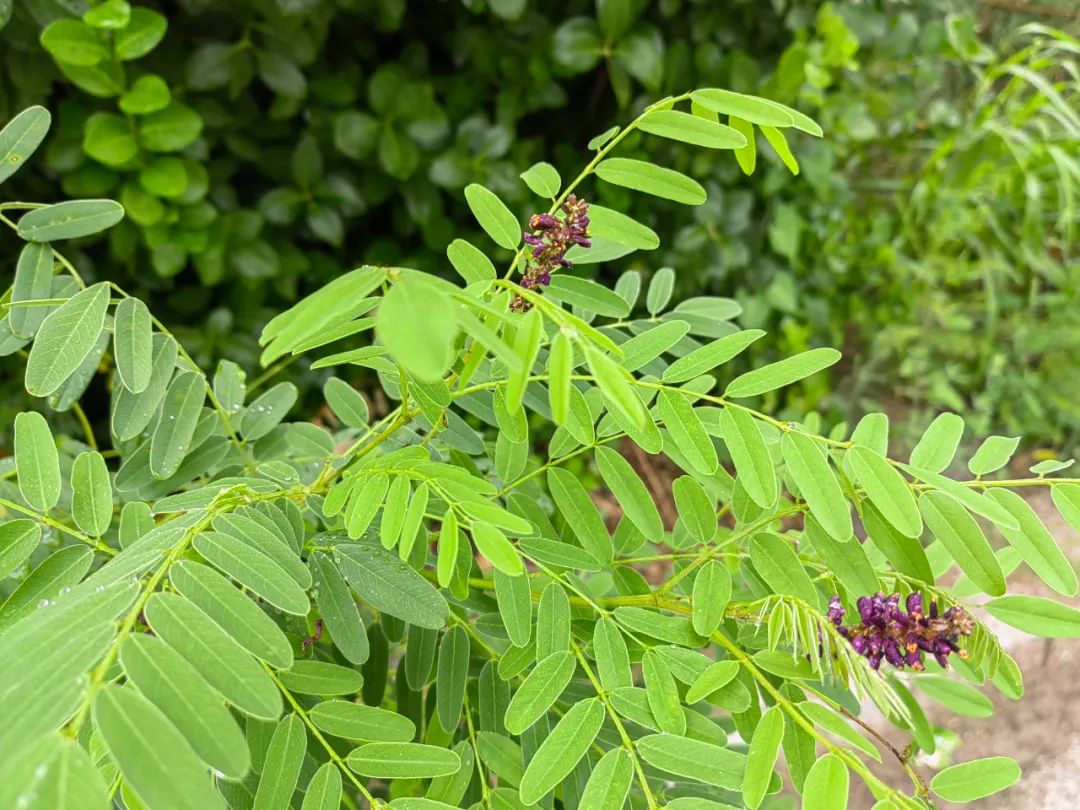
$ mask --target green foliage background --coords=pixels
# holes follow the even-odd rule
[[[1039,444],[1070,446],[1080,425],[1080,323],[1073,188],[1080,180],[1074,42],[1021,16],[974,3],[693,2],[686,0],[543,3],[532,0],[443,2],[430,12],[392,0],[137,3],[125,19],[122,2],[103,3],[96,31],[77,21],[88,5],[74,0],[27,0],[0,6],[0,116],[40,102],[57,115],[44,158],[17,176],[12,190],[28,198],[114,197],[127,208],[127,219],[98,241],[87,240],[75,259],[88,279],[108,276],[143,298],[204,365],[225,353],[255,369],[257,330],[281,307],[359,263],[398,263],[447,274],[446,243],[478,234],[460,191],[471,180],[495,190],[523,219],[529,212],[528,192],[516,172],[540,159],[570,171],[584,143],[615,120],[626,120],[649,99],[695,86],[723,86],[797,105],[823,122],[828,138],[796,144],[803,177],[793,179],[765,143],[752,179],[724,156],[679,151],[657,140],[628,142],[645,157],[689,173],[707,186],[710,201],[690,214],[672,204],[645,204],[618,189],[596,189],[595,199],[676,237],[645,257],[580,268],[612,280],[624,269],[676,268],[676,299],[706,293],[734,297],[743,307],[740,326],[767,328],[780,338],[744,358],[747,367],[824,343],[842,347],[850,365],[769,405],[779,409],[828,408],[844,418],[882,407],[921,426],[928,411],[963,410],[976,433],[1004,430]],[[317,406],[319,375],[293,375]],[[5,388],[5,408],[21,402],[14,384]]]

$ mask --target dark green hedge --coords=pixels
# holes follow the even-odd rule
[[[972,407],[990,423],[1059,441],[1080,423],[1080,413],[1038,394],[1049,376],[1077,375],[1075,352],[1063,361],[1032,329],[1055,319],[1055,341],[1080,332],[1062,301],[1078,284],[1071,243],[1045,215],[1066,171],[1045,148],[990,182],[987,167],[1007,162],[1008,150],[985,129],[999,82],[979,91],[987,71],[1003,60],[980,39],[998,42],[1004,54],[1025,46],[993,15],[945,17],[963,2],[826,4],[802,0],[692,0],[569,2],[449,0],[437,3],[283,0],[96,3],[85,24],[86,3],[73,0],[22,0],[1,32],[0,111],[5,117],[31,103],[45,104],[57,119],[43,162],[18,175],[17,191],[37,199],[108,195],[124,202],[128,219],[77,257],[89,277],[110,279],[147,298],[204,364],[224,350],[255,367],[257,329],[282,305],[359,263],[397,262],[448,273],[444,250],[452,238],[477,234],[460,191],[470,181],[482,182],[527,217],[528,194],[515,169],[541,159],[570,171],[587,140],[663,95],[709,85],[762,94],[807,110],[825,125],[826,139],[794,144],[803,176],[795,181],[763,143],[757,173],[746,179],[728,156],[682,155],[655,141],[636,145],[652,159],[689,173],[707,185],[711,199],[689,216],[677,205],[630,205],[608,187],[595,198],[679,237],[661,254],[581,269],[611,276],[629,268],[675,267],[681,296],[707,292],[738,298],[746,326],[769,326],[781,339],[760,351],[774,356],[830,341],[847,346],[851,374],[797,393],[799,409],[827,405],[851,416],[884,403],[893,411]],[[997,114],[1006,126],[1032,132],[1070,160],[1068,120],[1029,120],[1030,93]],[[1040,184],[1038,211],[1017,235],[1011,225],[1031,210],[1031,179]],[[1025,63],[1052,83],[1067,82],[1053,66],[1033,64]]]

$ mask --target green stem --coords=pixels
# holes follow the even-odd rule
[[[631,756],[637,778],[646,800],[648,808],[652,810],[658,807],[657,801],[650,788],[634,743],[627,732],[618,714],[610,702],[607,694],[590,666],[586,657],[577,643],[571,641],[572,649],[598,697],[602,702],[619,735],[623,747]]]
[[[63,524],[48,516],[0,497],[0,506],[4,507],[25,515],[51,527],[56,530],[87,544],[99,551],[113,557],[117,552],[99,539],[90,537],[77,530]]]
[[[365,785],[361,782],[333,747],[326,739],[291,692],[280,680],[272,668],[263,663],[264,669],[277,686],[290,705],[294,713],[298,715],[308,729],[310,734],[321,744],[330,759],[368,802],[371,810],[382,807],[383,803],[369,792]]]

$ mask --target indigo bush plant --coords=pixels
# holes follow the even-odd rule
[[[25,388],[41,406],[14,419],[14,456],[0,470],[0,808],[354,808],[675,808],[765,807],[779,791],[796,792],[808,810],[846,807],[852,774],[868,786],[879,810],[975,800],[1014,784],[1020,768],[1006,756],[953,765],[932,776],[915,755],[936,748],[920,697],[963,711],[990,709],[986,688],[1019,700],[1022,674],[985,623],[986,615],[1040,636],[1080,636],[1080,612],[1047,598],[1007,593],[1007,576],[1023,563],[1062,596],[1077,594],[1076,573],[1019,490],[1048,486],[1064,518],[1080,529],[1080,479],[1048,478],[1068,465],[1042,462],[1026,480],[998,478],[1018,442],[991,436],[952,478],[964,420],[953,413],[936,418],[905,462],[889,456],[888,420],[880,413],[823,431],[818,415],[782,422],[755,407],[763,395],[829,369],[841,355],[823,346],[735,375],[725,365],[766,333],[734,326],[731,300],[697,296],[671,306],[673,271],[656,272],[646,290],[632,271],[611,288],[577,274],[574,263],[591,252],[613,260],[659,243],[656,232],[620,211],[589,202],[603,184],[696,206],[707,192],[686,174],[619,153],[630,134],[729,152],[749,170],[760,147],[797,166],[791,144],[823,133],[805,114],[766,99],[710,88],[665,99],[589,142],[592,158],[571,182],[542,162],[520,175],[538,202],[524,223],[485,185],[467,185],[462,200],[491,243],[453,239],[446,253],[458,281],[403,267],[363,266],[342,275],[265,324],[261,339],[266,374],[250,381],[233,361],[204,371],[144,303],[110,281],[84,278],[64,255],[65,242],[115,227],[126,210],[108,199],[0,204],[2,220],[22,246],[0,327],[3,348],[25,355]],[[326,379],[324,424],[286,420],[298,399],[283,359],[306,354],[317,369],[370,369],[382,386],[379,411],[340,376]],[[0,131],[0,181],[21,167],[44,137],[51,115],[33,106]],[[670,485],[678,519],[666,524],[656,502],[667,495],[620,451],[666,457],[681,473]],[[901,751],[858,715],[870,703],[911,739]],[[608,521],[585,485],[594,471],[620,508]],[[876,771],[883,756],[898,757],[911,784],[889,784]],[[82,434],[55,436],[47,416],[69,410]],[[85,413],[109,390],[108,437]],[[487,254],[495,245],[515,256],[500,273]]]

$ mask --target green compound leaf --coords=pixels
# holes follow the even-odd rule
[[[964,423],[961,417],[951,413],[943,413],[936,417],[926,430],[912,451],[909,459],[911,466],[937,473],[943,472],[953,460],[964,430]]]
[[[430,383],[438,381],[449,368],[454,358],[454,341],[459,331],[455,303],[444,290],[420,276],[410,276],[394,284],[381,301],[377,315],[376,332],[383,345],[406,370],[420,382]]]
[[[686,693],[686,704],[692,704],[708,697],[733,681],[739,672],[738,662],[732,661],[721,661],[710,665],[698,675]]]
[[[313,723],[321,730],[329,734],[345,739],[378,742],[409,742],[414,738],[416,731],[415,724],[408,718],[395,712],[342,700],[332,700],[315,705],[310,711],[309,716]]]
[[[653,250],[659,247],[660,241],[656,233],[645,225],[618,211],[590,203],[589,212],[590,223],[589,230],[590,235],[628,248],[642,250]]]
[[[192,602],[176,594],[156,593],[148,600],[144,613],[149,624],[156,634],[194,666],[206,681],[242,712],[260,719],[274,720],[281,714],[282,700],[277,688],[261,666],[224,630]]]
[[[925,674],[912,681],[920,690],[955,713],[966,717],[983,718],[992,716],[994,708],[989,698],[973,687],[965,683],[940,675]]]
[[[689,205],[701,205],[707,200],[706,190],[696,181],[682,173],[643,161],[623,158],[608,158],[596,166],[595,173],[603,180],[612,184],[655,195],[662,198]]]
[[[104,458],[97,451],[85,451],[78,456],[73,463],[71,476],[72,496],[72,514],[79,528],[91,537],[99,537],[105,533],[111,523],[113,512],[113,500],[111,482]]]
[[[531,588],[528,577],[508,574],[497,568],[493,574],[495,585],[495,593],[500,617],[510,639],[515,646],[526,646],[531,639],[533,622]]]
[[[790,543],[777,535],[768,533],[758,533],[750,540],[750,559],[757,571],[773,591],[778,594],[793,596],[813,607],[820,607],[821,598],[809,575],[803,567]]]
[[[571,645],[571,607],[565,590],[559,583],[553,582],[544,589],[538,606],[536,632],[537,661],[542,660],[550,654],[567,650]]]
[[[704,487],[695,479],[690,476],[681,476],[672,483],[672,493],[678,512],[681,523],[693,539],[699,542],[708,542],[716,533],[718,524],[714,502],[705,491]]]
[[[24,110],[9,121],[0,132],[0,183],[19,170],[45,138],[51,124],[51,114],[43,107],[34,105]]]
[[[184,737],[159,709],[136,691],[110,684],[98,693],[93,704],[93,721],[105,745],[127,782],[142,801],[149,806],[166,810],[209,810],[226,807],[224,801],[213,788],[205,765],[200,762]]]
[[[349,753],[346,761],[349,768],[362,776],[385,779],[390,778],[413,779],[438,777],[457,773],[462,761],[456,752],[435,746],[412,743],[369,743],[360,746]]]
[[[23,215],[18,223],[17,234],[26,241],[47,242],[77,238],[104,231],[124,218],[124,208],[116,201],[101,199],[67,201],[35,209]]]
[[[161,416],[151,438],[149,464],[155,478],[166,479],[173,475],[191,450],[205,395],[205,380],[196,372],[185,372],[177,375],[167,389],[162,406]]]
[[[512,697],[506,710],[504,720],[506,728],[511,734],[520,735],[550,709],[572,679],[576,666],[576,661],[572,652],[566,651],[553,653],[539,662],[522,683]]]
[[[847,767],[837,755],[830,753],[824,756],[813,765],[807,775],[803,790],[803,810],[844,810],[848,802],[850,778]]]
[[[367,425],[369,414],[367,404],[360,392],[341,379],[333,377],[328,379],[323,389],[326,400],[336,416],[348,427],[361,428]]]
[[[663,524],[656,506],[648,490],[630,464],[621,454],[607,447],[598,447],[595,452],[596,459],[601,475],[631,522],[648,538],[660,538],[663,534]]]
[[[765,796],[772,778],[784,732],[784,720],[783,709],[775,705],[763,715],[754,731],[748,751],[745,775],[742,791],[744,803],[751,810],[757,810]]]
[[[716,88],[706,88],[693,91],[690,96],[694,103],[717,114],[735,116],[755,124],[776,127],[791,127],[795,121],[782,105],[778,105],[761,98]]]
[[[750,414],[740,408],[728,407],[721,412],[720,420],[721,432],[733,461],[739,481],[753,502],[762,508],[770,508],[776,501],[779,494],[779,487],[774,464],[767,446],[756,421]]]
[[[344,542],[336,546],[334,556],[345,579],[359,596],[381,612],[387,613],[409,623],[432,629],[442,629],[450,612],[444,598],[429,582],[396,556],[377,546]],[[320,542],[334,542],[335,538],[345,539],[340,535],[326,534],[318,536]]]
[[[472,526],[472,535],[478,551],[483,556],[500,571],[512,577],[517,577],[525,573],[525,567],[517,551],[502,531],[489,523],[482,521],[475,521]]]
[[[296,692],[324,697],[355,694],[360,691],[363,685],[363,677],[357,670],[329,662],[316,660],[297,660],[292,667],[279,673],[282,684],[292,691]]]
[[[637,127],[646,132],[662,137],[712,149],[737,149],[746,146],[746,138],[736,130],[707,119],[683,112],[672,110],[652,110],[640,122]]]
[[[1021,767],[1012,758],[999,756],[971,761],[951,766],[936,774],[931,782],[932,791],[945,801],[961,803],[974,801],[1004,790],[1019,781],[1021,774]]]
[[[342,777],[338,768],[333,762],[328,762],[320,766],[311,779],[305,791],[303,803],[300,810],[339,810],[341,804],[342,790]]]
[[[35,411],[16,414],[14,425],[14,438],[15,460],[20,492],[25,500],[32,508],[44,513],[52,509],[59,501],[62,483],[59,465],[59,456],[52,433],[44,417]]]
[[[566,519],[569,527],[577,537],[586,551],[602,563],[610,564],[614,557],[614,546],[596,506],[576,476],[567,470],[553,467],[548,471],[547,478],[548,486],[555,504]]]
[[[26,560],[37,546],[41,536],[41,524],[35,521],[27,519],[16,519],[0,523],[0,578],[6,577]]]
[[[535,164],[527,170],[519,175],[532,192],[540,196],[552,198],[557,197],[561,184],[561,179],[559,173],[550,163],[540,162]]]
[[[245,650],[279,670],[287,669],[292,666],[294,658],[290,642],[276,622],[250,598],[245,595],[224,577],[208,566],[191,560],[181,560],[169,568],[169,577],[176,590],[223,628]]]
[[[795,383],[831,366],[840,360],[842,354],[833,348],[817,348],[793,356],[746,373],[732,381],[725,390],[725,396],[733,398],[741,398],[759,395]]]
[[[672,734],[681,735],[686,733],[686,719],[682,712],[679,695],[673,675],[658,652],[650,649],[645,652],[642,661],[642,668],[648,705],[659,729]]]
[[[150,382],[153,368],[152,364],[153,340],[151,317],[148,309],[142,301],[132,298],[125,298],[117,305],[114,315],[114,356],[118,374],[125,388],[135,395],[146,389]]]
[[[308,557],[314,585],[312,592],[318,609],[333,639],[334,644],[344,657],[353,664],[362,664],[368,659],[369,647],[363,623],[356,604],[343,577],[328,555],[318,552]]]
[[[689,778],[707,784],[731,790],[741,790],[744,778],[746,759],[744,755],[720,746],[672,734],[655,734],[640,738],[637,743],[637,749],[644,760],[655,767],[672,774]]]
[[[597,697],[574,704],[566,713],[536,751],[527,766],[520,785],[521,800],[526,804],[534,804],[555,787],[570,773],[586,753],[600,731],[605,715],[604,705]]]
[[[300,616],[306,615],[310,607],[305,591],[275,560],[247,542],[231,535],[216,531],[200,533],[193,541],[194,548],[210,563],[228,576],[232,577],[282,611]]]
[[[633,776],[633,766],[631,754],[623,748],[612,748],[605,753],[593,768],[579,802],[579,807],[588,810],[619,810],[623,807],[630,788]]]
[[[695,577],[692,598],[692,621],[695,632],[703,636],[710,636],[719,626],[723,619],[732,591],[731,575],[721,563],[711,560],[704,564]]]
[[[283,382],[274,386],[255,399],[247,408],[240,422],[240,432],[246,440],[254,441],[266,435],[283,420],[298,398],[298,390],[292,382]]]
[[[51,247],[46,244],[31,242],[23,247],[16,266],[14,282],[11,293],[11,303],[48,299],[51,293],[53,278],[54,260]],[[37,332],[49,311],[48,307],[38,306],[13,307],[8,312],[9,328],[14,336],[24,338],[32,338]]]
[[[457,728],[463,706],[469,669],[470,644],[468,634],[462,626],[453,626],[444,636],[440,645],[436,683],[436,703],[440,725],[445,729],[452,730]]]
[[[121,386],[114,403],[112,415],[112,429],[117,438],[127,441],[138,436],[151,422],[172,378],[178,352],[177,343],[169,336],[159,333],[153,335],[152,368],[150,380],[146,388],[138,394],[133,393]]]
[[[850,505],[845,497],[824,453],[813,438],[805,434],[793,431],[784,434],[781,444],[782,453],[790,474],[813,515],[830,535],[840,542],[845,542],[852,536],[853,530]]]
[[[666,383],[673,384],[688,381],[708,372],[734,358],[766,333],[761,330],[744,330],[718,339],[689,353],[672,363],[663,373],[662,380]]]
[[[129,636],[121,646],[120,660],[129,679],[149,701],[153,703],[184,736],[196,754],[209,766],[234,779],[244,778],[250,766],[249,751],[242,732],[216,692],[183,656],[158,638],[142,634]]]
[[[467,241],[459,238],[454,240],[446,249],[447,256],[454,268],[467,284],[486,281],[494,279],[497,274],[493,263],[484,253]]]
[[[273,732],[266,753],[252,810],[273,810],[289,805],[297,784],[307,745],[307,737],[303,721],[295,714],[289,714],[278,723]]]
[[[1001,531],[1011,545],[1038,576],[1053,589],[1066,596],[1076,596],[1078,588],[1076,573],[1055,540],[1029,504],[1014,492],[1002,489],[993,489],[986,494],[1008,511],[1016,520],[1020,528],[1016,531],[1002,526]]]
[[[920,498],[920,504],[929,529],[942,544],[964,573],[971,577],[973,583],[986,593],[996,597],[1005,593],[1005,577],[989,543],[977,522],[960,504],[949,495],[941,492],[926,492]]]
[[[1020,442],[1020,437],[991,436],[985,439],[969,461],[968,468],[973,475],[981,476],[995,471],[1006,465],[1015,452]]]
[[[665,389],[660,392],[658,399],[658,411],[675,445],[695,471],[706,477],[716,472],[718,465],[718,460],[714,445],[701,420],[687,396],[672,390]]]
[[[150,52],[160,41],[164,35],[167,27],[167,20],[163,15],[150,9],[139,7],[131,8],[129,23],[123,30],[116,33],[114,40],[114,47],[117,58],[124,60],[136,59]]]
[[[77,293],[45,318],[32,345],[26,367],[25,387],[32,395],[42,397],[52,395],[75,372],[93,349],[102,330],[109,301],[108,283],[101,282]]]
[[[890,524],[903,534],[917,539],[922,533],[922,520],[916,500],[906,480],[884,457],[865,447],[855,446],[848,451],[846,458],[850,459],[856,479],[864,488],[870,500]]]
[[[493,241],[500,246],[509,250],[515,250],[521,241],[522,229],[517,219],[505,204],[489,189],[475,183],[465,187],[464,194],[468,205],[477,221]]]
[[[633,686],[633,680],[628,650],[624,636],[615,621],[609,617],[603,617],[596,624],[592,643],[594,656],[597,663],[598,674],[602,685],[609,692],[619,688]]]
[[[1080,612],[1076,609],[1042,597],[1019,595],[1009,595],[993,599],[986,603],[984,607],[990,615],[1012,626],[1036,636],[1052,638],[1080,638]]]

